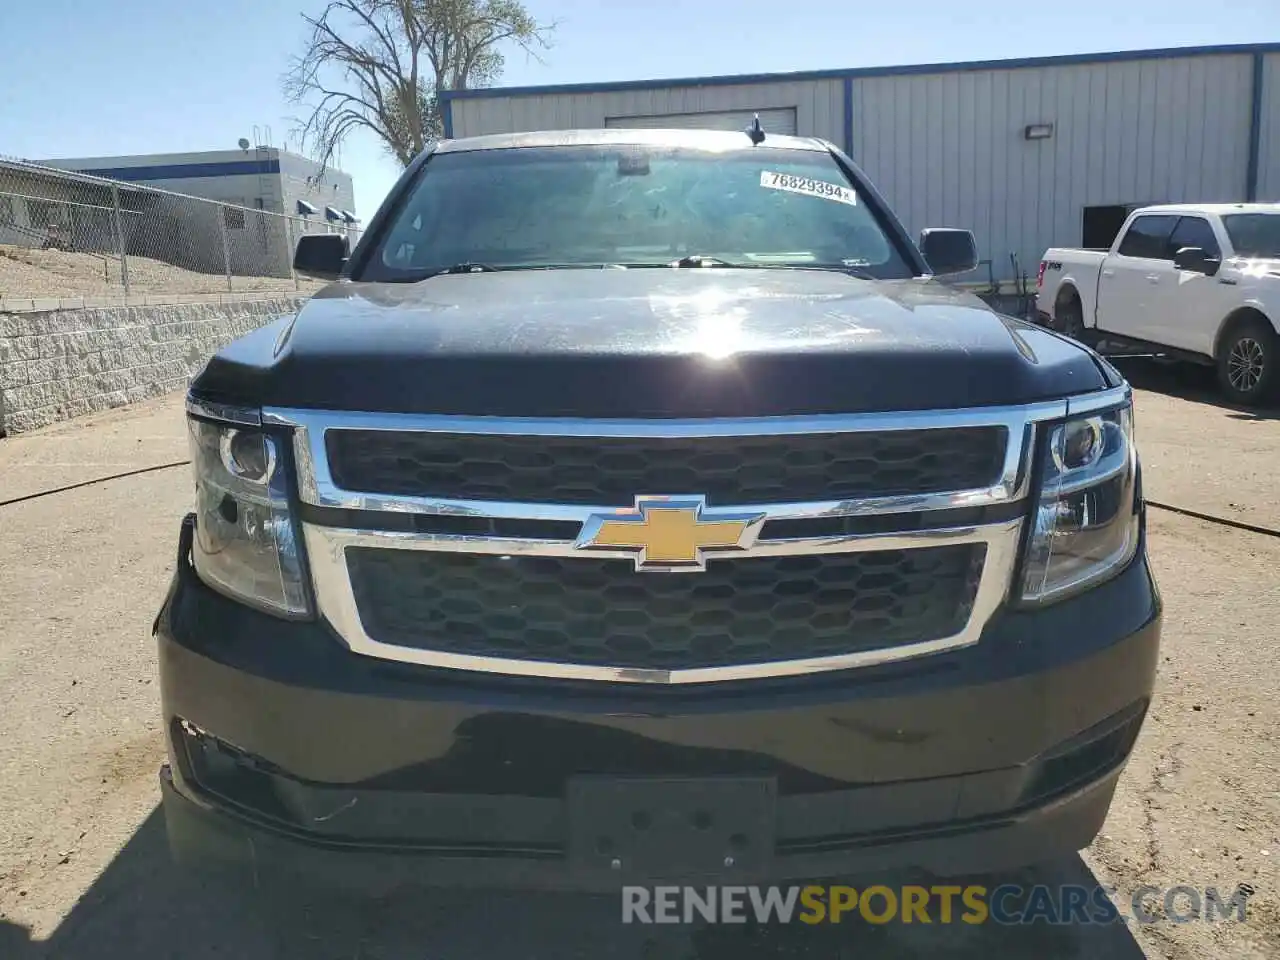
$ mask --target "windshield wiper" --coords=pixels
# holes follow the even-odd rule
[[[437,270],[431,271],[427,276],[431,276],[472,273],[497,272],[498,268],[488,264],[470,261],[465,261]]]
[[[875,279],[871,274],[861,268],[841,263],[739,263],[708,255],[689,254],[672,261],[622,263],[540,263],[503,265],[499,266],[475,261],[465,261],[445,267],[429,269],[394,278],[398,282],[419,282],[436,276],[509,271],[631,269],[713,268],[746,269],[818,270],[840,272],[863,279]]]
[[[502,269],[506,269],[483,263],[469,261],[465,261],[442,268],[434,268],[411,271],[389,278],[384,282],[407,283],[415,283],[443,275],[496,272]]]
[[[745,264],[728,261],[715,257],[699,255],[689,255],[672,262],[669,266],[678,268],[687,267],[720,267],[741,269],[814,270],[830,272],[839,272],[856,278],[871,280],[876,279],[873,274],[860,267],[840,262],[833,263],[811,262],[762,262]]]
[[[697,254],[690,254],[671,262],[667,266],[675,268],[708,268],[759,269],[818,270],[844,273],[851,276],[863,279],[875,279],[873,275],[864,269],[846,263],[768,262],[739,263],[712,256]],[[645,264],[645,266],[660,266],[657,264]]]
[[[722,267],[736,267],[740,265],[712,256],[697,254],[690,254],[671,262],[669,266],[677,268]]]
[[[477,273],[524,271],[626,269],[627,265],[612,263],[542,263],[493,265],[481,262],[465,261],[443,268],[436,268],[409,273],[390,279],[386,282],[415,283],[438,276]]]
[[[693,254],[684,256],[672,261],[640,261],[604,265],[608,267],[630,269],[662,269],[699,268],[703,267],[712,268],[716,267],[741,269],[753,266],[729,261],[713,256]]]
[[[794,269],[804,269],[819,270],[831,272],[839,272],[859,279],[874,280],[878,278],[865,268],[843,263],[807,263],[794,265]]]

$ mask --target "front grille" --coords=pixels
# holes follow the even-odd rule
[[[375,641],[405,647],[467,655],[572,664],[659,670],[727,666],[846,654],[943,638],[959,632],[969,620],[986,548],[980,543],[901,550],[713,560],[700,575],[638,574],[630,561],[593,558],[526,557],[354,547],[345,550],[352,588],[365,631]]]
[[[943,429],[758,436],[652,438],[490,435],[346,429],[328,429],[325,440],[330,472],[338,487],[358,492],[511,502],[630,506],[638,494],[703,494],[713,504],[781,503],[944,492],[991,486],[1000,478],[1008,435],[1004,426]]]

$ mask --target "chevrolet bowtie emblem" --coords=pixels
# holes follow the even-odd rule
[[[634,556],[637,571],[704,571],[708,557],[747,550],[756,540],[764,519],[764,514],[723,511],[707,508],[704,497],[692,496],[670,497],[642,496],[636,498],[634,508],[592,515],[584,524],[575,546],[582,551],[622,552]]]

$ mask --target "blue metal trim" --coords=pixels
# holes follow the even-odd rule
[[[274,159],[161,165],[84,169],[76,172],[105,178],[135,182],[152,180],[270,174],[277,174],[281,171],[279,161]]]
[[[853,158],[853,92],[854,82],[852,76],[845,76],[843,80],[843,149],[846,155]]]
[[[996,69],[1015,69],[1134,61],[1195,56],[1261,54],[1280,52],[1280,43],[1196,46],[996,60],[949,62],[878,67],[664,79],[475,89],[442,91],[440,97],[446,118],[449,105],[454,100],[555,94],[658,90],[674,87],[697,87],[869,77],[882,77]]]
[[[450,95],[451,91],[442,91],[439,98],[442,119],[443,135],[445,139],[453,139],[453,122]]]
[[[1264,54],[1256,51],[1253,56],[1251,107],[1248,156],[1245,197],[1247,202],[1256,201],[1259,175],[1259,169],[1264,82]]]

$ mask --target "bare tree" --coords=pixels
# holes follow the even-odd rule
[[[303,146],[326,167],[347,135],[361,127],[374,133],[403,166],[444,133],[439,95],[444,90],[489,86],[499,78],[505,63],[502,48],[511,45],[535,57],[549,46],[549,36],[555,25],[538,23],[519,0],[331,0],[318,18],[303,14],[310,32],[304,53],[293,59],[283,81],[286,97],[310,110],[295,131]]]

